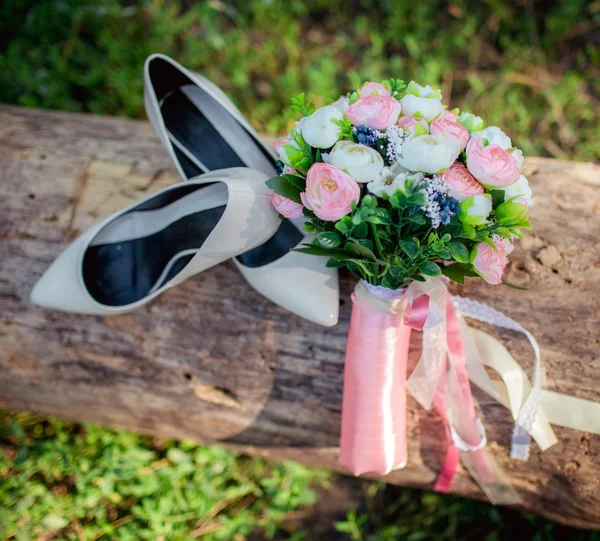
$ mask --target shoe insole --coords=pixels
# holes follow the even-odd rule
[[[202,246],[223,214],[228,197],[226,185],[220,183],[206,185],[192,185],[170,190],[131,210],[105,226],[92,241],[83,258],[83,278],[89,293],[99,303],[109,306],[123,306],[140,300],[161,287],[178,274],[189,262]]]
[[[271,159],[240,123],[202,89],[195,85],[184,85],[167,95],[161,103],[161,112],[176,154],[185,158],[182,167],[186,166],[192,170],[194,165],[198,170],[210,170],[238,166],[245,166],[263,171],[272,177],[276,173]],[[255,268],[271,263],[285,255],[302,241],[304,236],[297,228],[285,219],[275,235],[264,244],[235,258],[243,265]]]
[[[262,171],[269,176],[275,176],[275,167],[272,159],[262,147],[226,109],[207,93],[196,85],[186,85],[176,89],[165,97],[160,106],[165,125],[172,141],[191,160],[199,167],[207,171],[230,167],[248,167]]]

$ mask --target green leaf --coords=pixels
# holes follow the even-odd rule
[[[325,248],[332,249],[337,247],[341,244],[341,240],[338,234],[334,232],[321,232],[316,236],[315,241],[316,242]]]
[[[419,270],[425,275],[430,276],[439,276],[442,272],[440,267],[435,263],[430,261],[426,261],[418,266]]]
[[[499,227],[494,230],[494,233],[505,238],[511,238],[512,236],[511,231],[508,229],[503,227]]]
[[[356,239],[357,244],[361,244],[360,245],[365,247],[372,251],[374,251],[374,242],[368,239]]]
[[[362,200],[361,202],[361,206],[369,207],[370,208],[375,209],[377,206],[377,200],[375,196],[371,195],[365,195]]]
[[[460,235],[461,237],[469,239],[474,239],[476,235],[476,233],[475,229],[471,225],[463,223],[461,228]]]
[[[406,220],[412,223],[419,225],[423,225],[426,223],[426,219],[424,215],[420,213],[409,216],[405,216]]]
[[[457,263],[446,266],[442,268],[442,273],[453,281],[463,284],[465,276],[474,277],[478,276],[477,274],[469,264]]]
[[[494,209],[502,203],[504,202],[505,194],[506,193],[502,190],[493,190],[491,191],[492,201],[492,205]]]
[[[354,227],[352,231],[352,236],[357,239],[363,239],[367,237],[368,233],[368,225],[364,222]]]
[[[302,247],[294,249],[294,251],[311,255],[322,256],[327,256],[334,257],[338,252],[334,250],[324,248],[324,247],[312,244],[310,245],[303,245]]]
[[[345,216],[335,224],[335,228],[339,231],[345,235],[349,235],[352,231],[354,227],[352,221],[352,220],[349,216]]]
[[[354,255],[358,255],[373,262],[378,261],[373,251],[362,245],[357,243],[349,242],[345,244],[344,249],[347,252]]]
[[[406,196],[400,191],[397,191],[390,197],[389,201],[393,208],[400,209],[405,209],[408,205]]]
[[[389,212],[383,208],[376,208],[373,215],[369,216],[365,221],[375,224],[390,225],[392,222]]]
[[[354,226],[358,225],[362,223],[362,214],[359,212],[358,212],[354,214],[351,219]]]
[[[334,258],[330,258],[326,263],[326,267],[331,268],[340,268],[346,266],[346,262],[343,260],[338,260]]]
[[[419,248],[416,242],[411,239],[400,239],[398,243],[401,249],[412,259],[413,259],[417,256],[419,252]]]
[[[461,242],[453,241],[448,244],[448,248],[453,258],[457,261],[461,263],[469,263],[470,256],[469,251],[465,245]]]
[[[292,183],[286,178],[289,174],[284,176],[278,176],[268,180],[266,184],[272,191],[297,203],[302,204],[300,197],[300,190]]]
[[[301,192],[304,192],[306,188],[306,180],[298,175],[287,174],[285,175],[280,175],[284,178],[294,186]]]

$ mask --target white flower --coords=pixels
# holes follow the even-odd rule
[[[406,93],[411,94],[418,97],[428,98],[432,98],[441,99],[441,90],[434,90],[430,85],[422,86],[415,82],[416,81],[411,81],[406,88]]]
[[[429,122],[444,112],[444,108],[441,101],[441,98],[433,97],[419,97],[412,94],[406,94],[400,101],[402,109],[402,114],[405,116],[419,116],[419,114]]]
[[[511,152],[511,155],[515,158],[517,166],[520,169],[524,163],[524,159],[522,151],[520,149],[516,149]]]
[[[302,119],[297,125],[305,142],[312,147],[326,149],[332,147],[338,140],[341,134],[341,127],[337,122],[343,120],[343,113],[335,107],[330,105],[320,108],[311,115]]]
[[[462,112],[458,118],[458,122],[464,127],[471,133],[482,130],[484,125],[483,119],[480,117],[468,112]]]
[[[506,201],[516,196],[520,198],[524,199],[528,206],[532,206],[533,202],[533,194],[528,182],[527,178],[521,174],[517,182],[505,188],[504,193],[505,194],[504,199]]]
[[[490,194],[480,194],[469,197],[461,203],[460,211],[458,215],[459,220],[464,223],[475,226],[487,223],[489,215],[492,210],[492,200]]]
[[[350,101],[348,97],[344,96],[343,96],[331,104],[331,106],[336,108],[337,109],[342,113],[346,112],[350,104]]]
[[[297,159],[300,152],[300,148],[295,140],[288,137],[275,144],[275,149],[277,150],[279,159],[285,166],[290,167],[293,160]]]
[[[409,139],[402,145],[402,153],[398,160],[400,165],[411,171],[419,171],[430,174],[435,174],[443,172],[455,161],[458,156],[457,147],[452,141],[438,136],[426,135]]]
[[[508,150],[512,148],[512,144],[511,140],[499,127],[495,126],[490,126],[482,130],[472,133],[472,138],[486,139],[489,145],[496,145],[500,146],[504,150]]]
[[[322,155],[323,161],[333,166],[346,172],[356,180],[361,183],[365,183],[371,181],[380,173],[384,166],[384,162],[382,156],[374,149],[365,145],[355,143],[351,141],[345,140],[337,142],[330,153],[326,153]]]
[[[373,181],[368,183],[367,186],[368,191],[378,197],[382,197],[384,193],[391,197],[398,190],[404,191],[407,180],[412,179],[418,182],[422,180],[423,176],[421,173],[401,173],[397,174],[389,167],[384,167],[382,170]]]

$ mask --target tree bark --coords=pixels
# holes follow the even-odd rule
[[[129,429],[158,436],[224,445],[277,460],[288,459],[344,472],[337,462],[344,353],[354,278],[342,272],[340,324],[328,330],[291,315],[257,294],[243,279],[231,263],[222,264],[186,282],[135,313],[116,317],[90,317],[46,311],[29,304],[31,287],[67,244],[95,221],[164,186],[179,180],[157,138],[146,122],[0,106],[0,405]],[[525,167],[536,197],[533,213],[534,231],[518,242],[506,277],[509,282],[529,288],[525,291],[490,286],[476,279],[452,291],[483,301],[510,315],[535,334],[541,345],[549,389],[600,402],[600,362],[598,351],[600,268],[600,166],[531,157]],[[505,408],[487,404],[483,409],[491,450],[525,500],[524,508],[566,524],[600,529],[600,437],[556,426],[559,444],[543,453],[534,444],[529,462],[512,461],[507,455],[513,421]],[[387,482],[431,489],[446,450],[440,418],[409,401],[409,465],[385,477]],[[527,341],[510,331],[486,330],[500,338],[517,358],[532,362]],[[459,472],[452,491],[465,497],[484,497],[465,471]],[[412,363],[418,357],[420,334],[414,333],[411,349]]]

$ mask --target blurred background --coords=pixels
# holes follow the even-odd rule
[[[365,81],[395,77],[440,86],[446,102],[483,116],[488,124],[501,125],[525,154],[576,160],[599,161],[600,47],[600,1],[570,0],[543,1],[333,0],[212,0],[201,2],[190,0],[2,0],[0,7],[0,103],[143,119],[142,62],[153,52],[165,53],[216,82],[227,92],[259,131],[276,136],[294,121],[288,100],[304,90],[318,106]],[[600,533],[577,531],[525,514],[453,497],[342,477],[288,463],[272,464],[219,449],[151,438],[22,413],[0,412],[0,534],[3,539],[28,540],[257,540],[261,539],[382,541],[401,540],[600,540]]]

